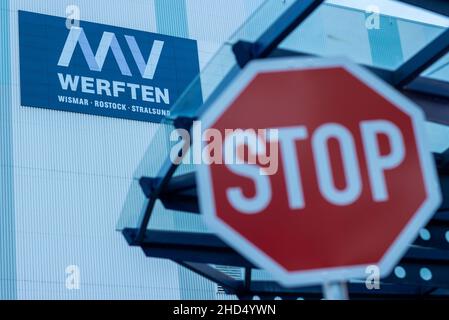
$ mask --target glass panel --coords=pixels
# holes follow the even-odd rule
[[[160,170],[169,155],[172,148],[177,142],[170,140],[170,135],[176,128],[172,125],[167,123],[162,125],[153,137],[149,137],[151,142],[139,166],[134,173],[134,179],[131,185],[117,226],[117,230],[122,230],[125,228],[135,228],[138,224],[139,215],[146,209],[147,204],[147,200],[139,184],[140,177],[157,177]],[[182,213],[165,209],[159,201],[155,206],[151,220],[148,228],[159,230],[172,230],[188,232],[205,232],[206,230],[199,215]],[[181,164],[174,175],[181,175],[194,171],[194,165],[190,164]]]
[[[449,54],[447,54],[428,69],[422,75],[429,78],[446,82],[449,82]]]
[[[195,91],[194,88],[201,84],[203,92],[203,101],[206,101],[225,77],[237,68],[235,57],[232,51],[232,45],[240,40],[255,42],[273,22],[283,14],[293,3],[293,1],[285,2],[268,0],[263,3],[234,34],[222,46],[197,78],[185,92],[174,106],[171,113],[173,117],[180,116],[194,116],[200,106],[193,103]]]
[[[293,2],[286,2],[269,0],[264,2],[218,51],[179,99],[171,111],[172,118],[180,116],[195,116],[201,106],[196,103],[197,86],[201,85],[203,101],[207,100],[217,87],[230,72],[239,72],[232,49],[232,44],[241,39],[249,41],[254,41],[280,16],[291,6]],[[129,227],[133,228],[137,226],[139,215],[146,206],[146,199],[141,190],[138,180],[142,177],[156,177],[164,162],[167,158],[171,149],[177,142],[170,142],[170,134],[176,128],[167,121],[156,133],[153,137],[149,137],[149,147],[134,175],[134,179],[128,193],[117,228],[119,230]],[[185,231],[206,232],[200,216],[181,213],[165,209],[159,202],[153,213],[149,228],[155,229]],[[182,164],[175,173],[179,175],[194,171],[194,166]]]
[[[393,69],[397,67],[444,30],[441,19],[436,19],[440,25],[432,25],[428,23],[434,15],[426,13],[425,20],[420,15],[420,22],[407,20],[400,17],[381,15],[381,25],[385,29],[369,30],[365,26],[367,14],[363,10],[336,5],[344,3],[353,5],[354,1],[333,0],[321,6],[310,18],[282,43],[281,48],[322,55],[345,55],[361,63]],[[171,111],[172,117],[183,116],[195,116],[202,105],[194,104],[197,85],[201,85],[203,100],[207,100],[227,75],[239,72],[231,46],[239,40],[254,41],[279,17],[288,9],[292,2],[273,1],[267,0],[254,13],[217,52],[177,102]],[[121,230],[126,227],[136,227],[139,215],[146,205],[146,200],[137,181],[143,176],[156,177],[175,142],[170,142],[170,135],[174,128],[172,124],[166,122],[153,137],[149,137],[149,147],[134,175],[134,180],[128,194],[117,229]],[[188,231],[203,232],[207,231],[199,215],[181,213],[164,209],[160,203],[155,208],[149,228],[162,229],[175,229],[179,231]],[[427,127],[433,153],[447,150],[446,138],[449,128],[429,122]],[[175,174],[179,175],[194,171],[194,165],[181,165]],[[375,4],[383,1],[369,1]],[[390,54],[399,50],[397,55]],[[399,43],[399,49],[393,47]],[[391,33],[395,33],[395,39]]]
[[[334,0],[325,3],[281,44],[280,48],[321,56],[344,56],[350,58],[359,63],[391,70],[395,70],[445,30],[444,19],[437,15],[416,9],[412,9],[406,5],[397,3],[391,6],[392,1],[379,0],[366,2]],[[403,18],[402,10],[407,10],[416,21]],[[390,8],[390,10],[383,10],[389,14],[382,13],[381,8]],[[432,20],[436,24],[429,24]]]
[[[430,144],[429,148],[431,152],[436,153],[442,153],[449,149],[449,127],[447,126],[431,122],[427,122],[426,125],[428,140]]]

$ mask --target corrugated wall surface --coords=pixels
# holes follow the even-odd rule
[[[12,73],[13,77],[12,96],[13,113],[15,200],[17,228],[17,289],[19,298],[34,299],[56,298],[61,299],[180,299],[180,288],[177,265],[169,261],[146,258],[140,250],[130,248],[115,228],[132,175],[147,145],[158,126],[155,124],[39,109],[20,107],[17,14],[18,9],[60,16],[65,16],[66,5],[75,4],[80,7],[81,19],[148,31],[156,31],[154,7],[152,1],[137,0],[128,2],[125,7],[122,1],[24,1],[16,0],[11,9],[11,21]],[[66,267],[74,264],[80,269],[80,290],[67,290],[66,285]]]
[[[9,1],[4,0],[0,2],[0,104],[0,299],[14,299],[17,297],[16,284],[16,268],[15,245],[15,218],[13,188],[13,178],[12,167],[13,163],[12,148],[11,114],[12,108],[11,102],[10,85],[11,80],[10,75],[9,29]]]
[[[218,13],[229,9],[229,1],[219,0],[213,1],[199,0],[189,1],[133,0],[125,4],[118,0],[93,1],[89,0],[48,0],[36,1],[16,0],[11,2],[10,12],[2,10],[2,23],[10,27],[10,33],[2,32],[2,49],[11,47],[11,63],[3,61],[8,58],[7,50],[2,55],[2,67],[11,66],[11,78],[4,89],[7,94],[2,96],[2,164],[2,185],[9,185],[11,193],[3,192],[1,224],[2,237],[10,236],[4,242],[10,250],[1,249],[1,276],[9,278],[11,286],[2,285],[3,292],[14,298],[27,299],[200,299],[215,299],[216,286],[169,261],[146,258],[140,250],[129,247],[115,227],[135,170],[159,125],[154,124],[33,108],[20,107],[18,28],[18,9],[58,16],[65,16],[66,6],[75,4],[80,8],[81,20],[199,39],[200,64],[204,66],[225,38],[246,19],[244,9],[237,17],[231,17],[221,26],[214,21],[214,14],[204,14],[206,9]],[[66,289],[66,268],[72,264],[80,268],[80,290]],[[170,216],[155,221],[166,228],[176,228],[177,224],[189,224]],[[196,24],[200,18],[203,24],[216,25],[212,36],[207,28],[191,30],[190,23]],[[155,166],[152,171],[160,169]]]

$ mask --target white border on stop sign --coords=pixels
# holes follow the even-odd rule
[[[365,265],[356,265],[292,272],[288,271],[266,254],[216,216],[215,201],[213,193],[209,166],[205,164],[198,165],[197,176],[198,190],[200,207],[203,219],[208,227],[215,232],[230,246],[239,252],[257,266],[269,272],[276,281],[287,287],[292,287],[366,278],[366,268],[370,265],[379,265],[382,278],[388,276],[407,250],[409,246],[416,238],[420,229],[426,225],[441,204],[441,192],[433,159],[429,150],[424,127],[425,118],[421,109],[390,86],[360,66],[344,58],[276,58],[252,61],[237,77],[219,96],[200,118],[204,130],[214,123],[233,102],[257,74],[273,72],[341,67],[346,69],[353,75],[411,117],[416,135],[417,145],[427,194],[427,198],[381,259]],[[207,143],[203,142],[203,148]]]

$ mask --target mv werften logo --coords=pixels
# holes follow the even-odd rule
[[[22,106],[43,108],[146,121],[159,122],[165,117],[170,115],[170,109],[182,93],[199,73],[198,51],[196,41],[175,37],[83,21],[77,26],[67,28],[65,18],[20,11],[19,16],[20,33],[21,93]],[[192,87],[192,96],[197,99],[196,103],[203,102],[200,85]]]
[[[71,61],[77,45],[79,44],[90,70],[100,72],[102,71],[109,49],[111,51],[120,69],[122,75],[129,76],[133,76],[127,63],[126,58],[114,33],[108,32],[103,33],[98,49],[95,56],[83,29],[79,27],[71,27],[57,66],[69,67]],[[164,41],[154,40],[150,55],[146,63],[134,36],[125,35],[125,38],[135,61],[143,78],[152,80],[154,76],[164,45]]]

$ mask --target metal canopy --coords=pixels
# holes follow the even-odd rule
[[[169,259],[222,286],[227,293],[236,295],[240,298],[251,298],[256,295],[266,300],[281,297],[286,299],[307,298],[321,298],[321,288],[317,287],[292,289],[286,289],[269,280],[255,279],[254,274],[258,268],[228,246],[213,234],[202,233],[148,230],[148,225],[158,199],[166,208],[195,215],[199,213],[195,176],[194,172],[174,177],[178,165],[173,164],[168,156],[156,177],[140,177],[139,185],[147,199],[136,228],[124,228],[122,232],[129,245],[141,247],[145,254],[150,257]],[[442,207],[422,233],[399,264],[396,272],[382,281],[380,290],[368,290],[363,281],[355,281],[348,284],[351,299],[380,298],[400,298],[420,296],[449,296],[449,151],[434,155],[438,168],[444,201]],[[449,83],[421,76],[423,71],[449,52],[449,31],[444,31],[396,70],[388,70],[370,66],[365,66],[410,98],[423,108],[429,120],[449,124]],[[279,49],[278,45],[294,30],[310,16],[324,1],[312,0],[301,0],[295,2],[281,15],[254,41],[235,41],[232,46],[237,66],[232,67],[208,98],[202,107],[198,106],[192,116],[176,115],[168,122],[175,127],[189,129],[192,123],[211,103],[249,61],[269,57],[304,55],[300,52]],[[449,16],[449,3],[441,0],[427,1],[410,1],[401,2],[415,4],[425,9]],[[244,279],[234,279],[213,266],[226,265],[244,268]],[[186,92],[184,102],[188,104],[188,92]]]
[[[416,6],[433,12],[447,16],[449,16],[449,4],[447,1],[443,0],[424,0],[426,1],[418,0],[400,0],[401,2]]]

